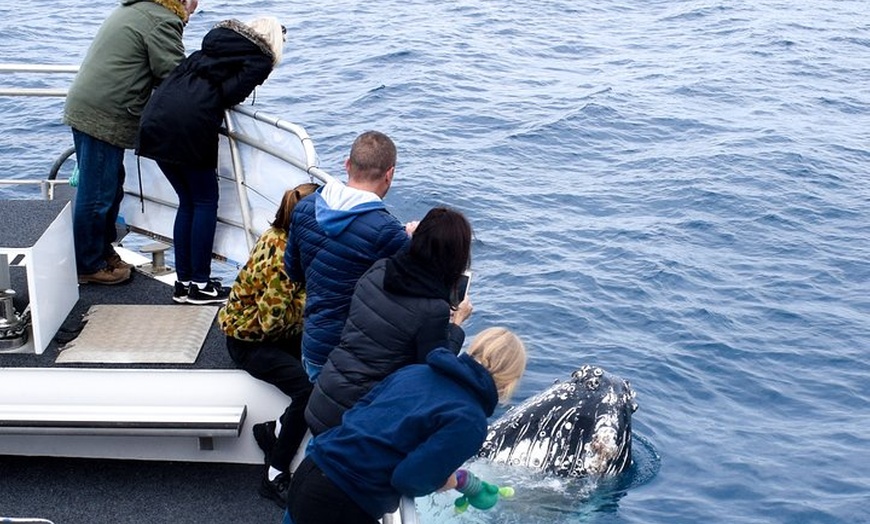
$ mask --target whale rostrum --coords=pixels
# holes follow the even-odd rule
[[[599,367],[585,365],[572,374],[570,380],[559,382],[511,409],[489,426],[488,435],[477,456],[501,463],[524,466],[562,477],[608,477],[622,472],[631,465],[631,416],[637,410],[636,395],[628,381],[610,374]]]

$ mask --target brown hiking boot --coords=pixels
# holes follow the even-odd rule
[[[128,281],[131,276],[131,272],[129,268],[125,269],[107,267],[94,273],[85,275],[78,275],[78,280],[79,284],[95,284],[110,285],[119,284]]]
[[[119,269],[132,269],[135,265],[125,262],[117,252],[113,251],[106,259],[107,264],[110,268]]]

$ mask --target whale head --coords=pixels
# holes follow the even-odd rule
[[[563,477],[608,477],[622,472],[631,465],[631,416],[636,410],[635,393],[627,381],[610,374],[598,367],[586,365],[573,373],[569,380],[559,382],[511,409],[489,426],[488,435],[477,456],[510,465],[520,465]]]

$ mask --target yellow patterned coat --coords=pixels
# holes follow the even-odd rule
[[[226,335],[243,341],[258,341],[284,339],[301,332],[305,300],[304,287],[292,282],[284,270],[283,258],[287,240],[287,232],[276,228],[269,228],[258,240],[247,263],[240,271],[232,287],[227,304],[218,313],[219,326]]]

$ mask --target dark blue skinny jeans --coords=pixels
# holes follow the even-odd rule
[[[173,230],[177,280],[207,283],[210,276],[210,266],[216,226],[219,191],[216,169],[200,169],[158,161],[158,165],[178,195],[179,203]]]
[[[113,251],[111,243],[116,240],[117,234],[115,226],[118,216],[120,203],[123,197],[123,184],[126,176],[123,164],[124,149],[98,139],[76,129],[72,130],[79,176],[73,219],[73,228],[77,270],[79,274],[91,274],[107,267],[106,259]]]

